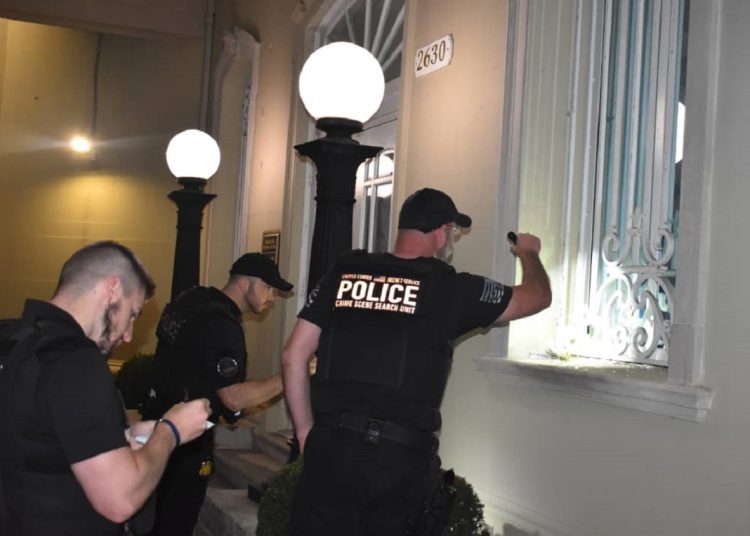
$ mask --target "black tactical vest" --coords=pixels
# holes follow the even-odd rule
[[[239,321],[229,304],[212,299],[212,291],[208,288],[197,286],[184,292],[173,302],[166,305],[157,328],[158,342],[151,375],[151,387],[142,411],[144,418],[152,419],[158,418],[176,403],[200,397],[206,397],[211,400],[214,420],[221,414],[229,420],[237,420],[233,413],[221,411],[221,406],[217,403],[215,393],[211,393],[204,376],[203,361],[190,358],[193,354],[186,348],[180,346],[184,330],[200,328],[194,322],[199,322],[210,315],[222,315],[239,325]],[[239,376],[240,370],[235,371]]]
[[[343,382],[375,385],[418,405],[437,410],[440,405],[452,363],[453,343],[441,329],[440,314],[445,313],[436,306],[437,288],[446,276],[455,272],[452,267],[440,261],[425,258],[405,260],[386,254],[366,254],[360,250],[341,257],[333,268],[337,279],[332,309],[332,320],[328,329],[324,329],[319,343],[316,385]]]
[[[0,397],[2,422],[0,426],[2,441],[0,445],[0,480],[7,519],[5,528],[8,534],[58,534],[62,536],[85,534],[101,536],[123,534],[122,524],[112,523],[94,510],[69,466],[57,467],[42,460],[26,460],[27,443],[38,440],[22,437],[20,431],[26,423],[39,418],[37,414],[37,385],[42,379],[42,367],[46,358],[45,351],[49,349],[73,351],[82,346],[80,331],[57,321],[38,321],[34,323],[25,319],[1,323],[0,330]],[[123,409],[123,428],[125,418]],[[0,522],[0,534],[3,528]]]

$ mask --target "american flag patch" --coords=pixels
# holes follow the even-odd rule
[[[492,304],[497,304],[501,302],[504,294],[504,286],[498,282],[485,277],[484,280],[484,286],[483,291],[480,297],[480,301]]]

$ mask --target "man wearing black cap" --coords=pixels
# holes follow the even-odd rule
[[[243,408],[259,405],[280,394],[282,390],[281,378],[278,374],[262,380],[246,380],[246,349],[241,317],[246,312],[261,314],[273,305],[276,290],[289,291],[293,286],[283,279],[273,261],[259,253],[247,253],[235,261],[230,270],[229,280],[221,290],[197,286],[185,292],[166,306],[157,329],[158,343],[153,366],[152,386],[142,413],[147,418],[159,412],[163,406],[199,396],[209,398],[213,412],[209,420],[216,423],[221,416],[234,423]],[[207,432],[203,440],[177,449],[158,488],[156,521],[151,534],[192,535],[204,499],[208,480],[213,470],[213,433]]]
[[[311,293],[286,344],[282,356],[285,393],[304,459],[304,468],[295,495],[290,534],[299,535],[395,535],[424,533],[424,502],[428,494],[429,472],[438,446],[434,433],[442,426],[439,409],[450,370],[455,339],[473,329],[528,316],[548,307],[552,298],[547,275],[539,259],[540,239],[530,234],[513,235],[509,249],[521,262],[523,273],[521,285],[509,287],[485,277],[457,272],[445,261],[451,259],[454,234],[471,225],[471,218],[459,212],[448,194],[427,187],[411,195],[402,205],[394,252],[371,254],[357,251],[342,255]],[[317,352],[317,372],[311,385],[305,368],[313,352]]]

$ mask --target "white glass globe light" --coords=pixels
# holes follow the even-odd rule
[[[166,150],[166,160],[171,173],[177,178],[198,178],[207,180],[217,172],[220,161],[220,150],[217,143],[208,133],[195,129],[191,129],[180,132],[171,139]]]
[[[383,99],[385,84],[382,68],[377,59],[367,50],[350,42],[334,42],[318,49],[312,53],[305,63],[300,74],[299,83],[300,96],[309,114],[317,120],[323,118],[344,118],[364,123],[372,117],[378,109]]]

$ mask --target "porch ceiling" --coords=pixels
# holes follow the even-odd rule
[[[206,7],[206,0],[104,0],[0,0],[0,17],[44,24],[72,27],[97,32],[139,37],[173,37],[202,38],[204,34]]]

